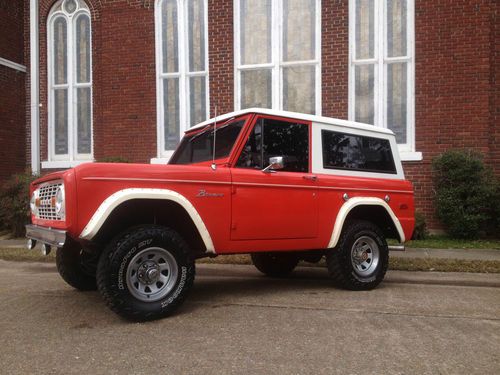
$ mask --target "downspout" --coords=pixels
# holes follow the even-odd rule
[[[33,174],[36,175],[40,174],[40,136],[39,113],[39,45],[38,22],[38,0],[30,0],[30,106],[31,128],[31,169]]]

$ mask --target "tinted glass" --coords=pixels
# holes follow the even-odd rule
[[[259,119],[255,125],[238,161],[236,166],[244,168],[263,169],[269,164],[269,158],[276,156],[284,156],[285,166],[281,171],[296,172],[308,172],[309,146],[309,135],[308,126],[304,124],[292,123],[267,119]]]
[[[372,172],[388,173],[395,174],[396,170],[389,141],[384,139],[334,132],[332,131],[322,130],[323,160],[323,167],[329,169],[341,169]]]
[[[172,157],[169,164],[188,164],[212,160],[213,156],[213,150],[214,136],[213,125],[191,136],[184,137],[177,150]],[[220,125],[217,129],[216,136],[216,147],[215,158],[218,159],[229,156],[235,142],[246,120],[238,121]]]

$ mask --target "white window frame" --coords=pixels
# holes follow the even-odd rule
[[[80,3],[84,3],[87,9],[81,8],[69,15],[64,9],[64,3],[61,10],[54,10],[65,1],[61,0],[54,4],[48,18],[47,25],[47,30],[48,104],[48,161],[42,162],[42,168],[65,168],[72,167],[85,162],[93,161],[94,144],[93,143],[93,82],[92,71],[93,67],[92,54],[92,21],[87,2],[80,0],[75,2]],[[74,38],[77,17],[82,14],[86,14],[89,18],[90,68],[89,76],[90,76],[89,82],[85,83],[76,83],[76,42]],[[55,154],[54,101],[54,91],[58,88],[66,88],[68,95],[68,154],[60,155]],[[67,25],[66,49],[67,53],[67,77],[66,84],[54,84],[54,73],[53,50],[54,43],[53,36],[53,26],[54,20],[58,17],[65,17]],[[90,124],[91,152],[88,154],[78,154],[77,108],[76,93],[78,88],[90,88]]]
[[[271,19],[271,48],[272,54],[270,63],[241,65],[240,24],[240,0],[234,0],[234,67],[235,87],[234,104],[235,110],[241,110],[241,72],[246,71],[267,68],[272,70],[272,109],[283,110],[283,68],[294,66],[315,66],[315,111],[315,115],[321,115],[322,107],[322,99],[321,94],[322,90],[321,73],[321,0],[316,0],[315,41],[315,59],[298,61],[286,62],[283,61],[283,0],[272,0]]]
[[[151,163],[166,163],[172,155],[175,150],[165,150],[165,139],[164,112],[163,79],[177,77],[179,80],[179,113],[180,131],[181,137],[184,132],[190,128],[190,95],[189,78],[206,76],[206,119],[208,119],[210,111],[209,85],[210,81],[209,73],[208,42],[208,1],[204,0],[204,4],[205,14],[204,13],[205,39],[204,43],[205,51],[205,71],[189,72],[189,49],[188,30],[187,26],[188,20],[188,0],[177,0],[178,17],[177,21],[178,33],[178,57],[179,71],[176,73],[163,73],[162,36],[162,24],[161,5],[164,0],[155,0],[155,39],[156,61],[157,137],[157,153],[158,157],[151,159]]]
[[[407,143],[398,145],[402,160],[409,161],[422,160],[422,153],[415,150],[415,22],[415,7],[414,0],[407,0],[407,55],[402,57],[387,57],[387,29],[386,24],[387,2],[383,0],[374,0],[374,58],[355,60],[356,42],[356,0],[349,0],[349,105],[348,116],[351,121],[355,121],[355,67],[368,64],[374,66],[374,126],[387,128],[386,116],[387,112],[387,67],[389,63],[403,62],[408,64],[407,77]]]

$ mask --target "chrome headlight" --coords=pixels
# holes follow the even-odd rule
[[[31,213],[35,216],[37,216],[39,211],[38,210],[40,204],[39,199],[39,191],[37,188],[32,194],[30,201],[30,207]]]
[[[55,202],[54,206],[56,214],[64,218],[65,214],[65,196],[64,185],[61,185],[58,189],[55,196]]]

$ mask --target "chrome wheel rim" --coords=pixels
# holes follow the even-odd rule
[[[379,247],[373,238],[366,236],[362,236],[355,241],[351,250],[351,262],[355,273],[361,277],[369,277],[376,271],[380,257]]]
[[[151,247],[141,251],[134,256],[127,267],[126,278],[128,289],[133,296],[139,300],[147,302],[152,302],[160,300],[164,297],[174,288],[178,275],[178,266],[176,261],[172,254],[167,250],[159,247]]]

